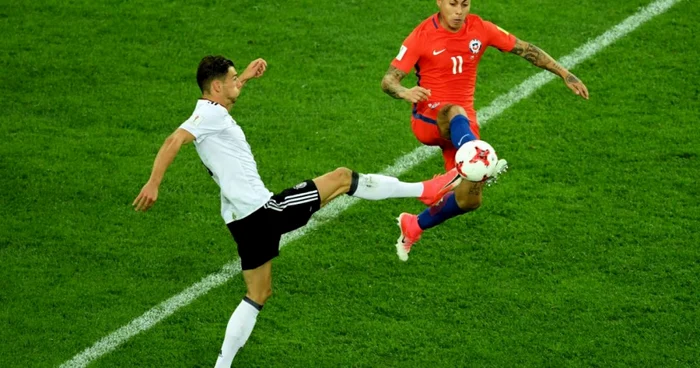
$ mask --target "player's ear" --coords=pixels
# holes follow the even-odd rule
[[[211,83],[211,87],[212,92],[216,92],[217,93],[221,91],[222,87],[222,82],[218,79],[213,79]]]

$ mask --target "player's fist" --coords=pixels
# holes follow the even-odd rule
[[[569,88],[576,94],[584,98],[585,99],[589,99],[588,91],[585,85],[573,74],[569,73],[567,77],[564,80],[568,88]]]
[[[399,96],[405,100],[412,103],[416,103],[428,100],[429,96],[430,98],[431,91],[420,86],[416,86],[402,92]]]
[[[241,80],[246,81],[253,78],[258,78],[262,76],[266,69],[267,65],[266,61],[261,58],[252,61],[245,70],[242,74],[240,78]]]
[[[141,191],[132,204],[134,207],[135,211],[145,211],[149,209],[154,203],[157,199],[158,195],[158,185],[154,184],[154,183],[149,182],[145,184]]]

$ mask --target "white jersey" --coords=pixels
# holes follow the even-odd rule
[[[266,204],[273,194],[266,188],[259,175],[251,149],[241,128],[222,105],[200,98],[191,117],[179,127],[188,131],[195,137],[195,144],[199,157],[221,189],[221,214],[226,224],[245,217]]]

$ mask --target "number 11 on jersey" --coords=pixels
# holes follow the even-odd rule
[[[451,57],[451,59],[453,63],[453,69],[452,67],[453,74],[462,73],[462,70],[463,60],[462,56],[457,56],[455,57]]]

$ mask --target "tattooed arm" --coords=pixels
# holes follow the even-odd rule
[[[534,65],[549,71],[554,74],[560,76],[571,90],[578,95],[582,96],[583,98],[588,99],[588,91],[585,85],[572,73],[558,63],[547,53],[535,45],[519,39],[517,39],[514,47],[510,52],[520,56],[527,60]]]
[[[416,86],[409,89],[401,85],[401,80],[408,74],[391,65],[383,78],[381,84],[383,91],[395,99],[402,99],[414,103],[427,100],[430,95],[430,91],[420,86]]]

